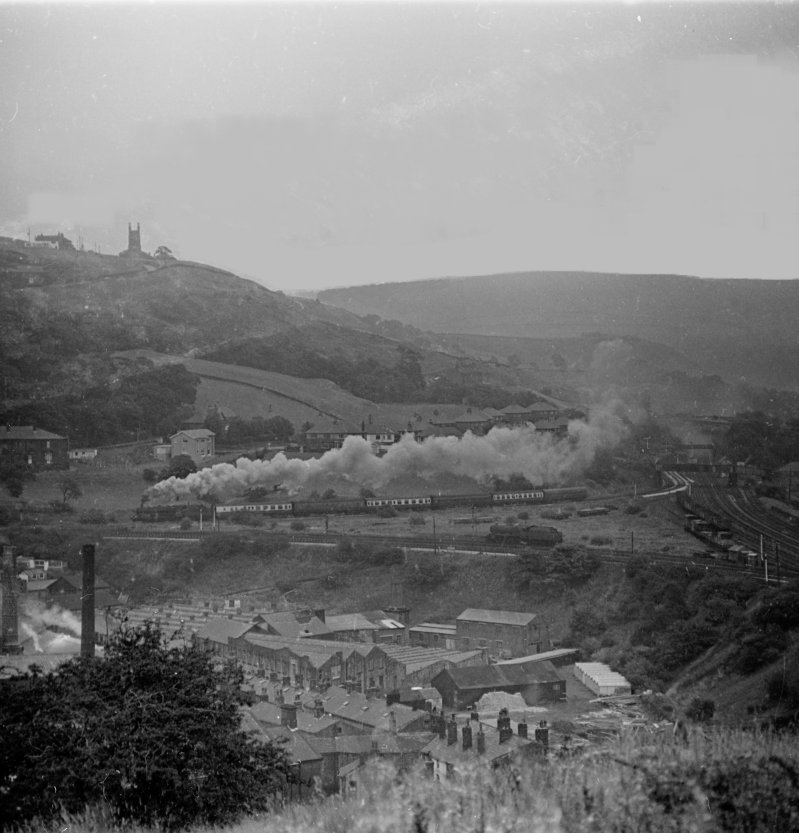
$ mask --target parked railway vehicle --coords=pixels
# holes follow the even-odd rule
[[[355,514],[376,512],[389,507],[399,510],[433,510],[459,507],[468,509],[513,504],[540,503],[544,504],[567,501],[580,501],[586,499],[587,491],[582,487],[566,487],[560,488],[491,493],[422,495],[386,498],[350,498],[282,500],[269,502],[262,501],[240,502],[215,506],[217,516],[227,516],[239,513],[257,513],[273,516],[288,516],[299,517],[312,515]],[[188,504],[159,505],[143,506],[134,512],[134,520],[145,521],[173,520],[184,517]]]
[[[687,514],[685,517],[685,529],[703,542],[719,550],[725,551],[731,548],[733,544],[731,531],[709,522],[694,514]]]
[[[533,546],[553,546],[563,541],[563,534],[554,527],[513,525],[505,525],[495,524],[490,527],[488,538],[490,542],[500,544],[525,544]]]

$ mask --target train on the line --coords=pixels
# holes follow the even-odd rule
[[[490,527],[488,539],[491,543],[510,545],[518,545],[543,546],[550,547],[563,542],[563,534],[553,526],[529,526],[495,524]]]
[[[544,504],[568,501],[583,501],[587,496],[587,490],[582,487],[565,487],[561,488],[525,490],[493,493],[424,495],[386,498],[371,497],[363,498],[345,498],[238,502],[215,506],[216,516],[229,516],[241,513],[265,514],[273,517],[288,516],[297,517],[317,515],[377,513],[388,508],[399,510],[435,510],[451,508],[463,509],[493,507],[517,504]],[[167,505],[146,505],[136,510],[133,516],[136,521],[169,521],[199,513],[199,509],[190,512],[191,504],[171,504]]]

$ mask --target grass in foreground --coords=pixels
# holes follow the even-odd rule
[[[388,765],[375,764],[356,794],[347,798],[331,797],[285,808],[270,815],[248,819],[229,829],[229,833],[503,833],[712,833],[785,833],[799,829],[799,747],[796,736],[715,730],[687,736],[641,734],[624,737],[606,747],[571,757],[550,756],[549,761],[527,764],[516,769],[491,772],[479,767],[462,773],[456,780],[436,782],[417,770],[400,778]],[[97,833],[106,829],[93,813],[82,820],[61,823],[58,829],[76,833]]]

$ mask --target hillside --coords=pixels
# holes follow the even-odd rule
[[[323,379],[305,379],[268,371],[199,359],[159,353],[149,350],[126,351],[118,355],[132,360],[143,359],[157,366],[179,363],[200,379],[195,401],[193,419],[202,419],[213,408],[228,417],[235,415],[247,420],[259,415],[281,415],[297,426],[316,420],[321,416],[359,421],[367,411],[376,409],[373,403],[353,396],[330,381]]]
[[[795,312],[799,307],[799,281],[707,280],[675,275],[635,275],[559,272],[528,272],[468,278],[454,278],[325,290],[317,296],[323,301],[361,315],[378,315],[437,332],[546,338],[579,337],[586,333],[643,338],[668,345],[691,359],[707,374],[719,374],[730,381],[797,390],[796,364],[799,359],[799,337],[795,325]]]

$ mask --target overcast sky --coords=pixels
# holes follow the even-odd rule
[[[534,269],[673,272],[712,277],[793,278],[799,276],[799,13],[797,5],[743,4],[387,3],[106,4],[0,4],[0,234],[61,230],[107,253],[125,249],[127,221],[141,222],[144,249],[166,244],[181,257],[215,263],[287,292],[351,284]]]

